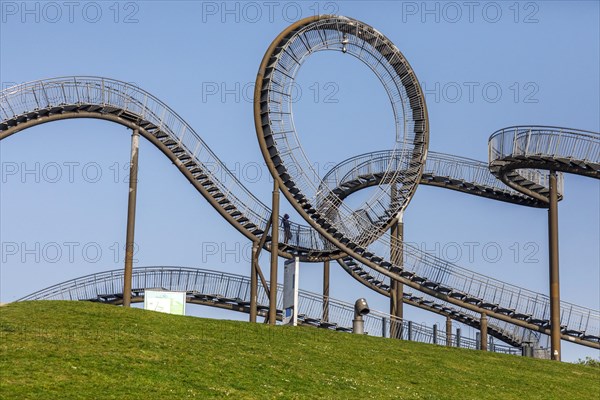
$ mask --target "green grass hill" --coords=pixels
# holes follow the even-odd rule
[[[279,398],[302,399],[541,399],[600,400],[600,368],[488,353],[403,341],[348,334],[307,327],[296,328],[168,315],[154,312],[83,302],[38,301],[9,304],[0,308],[0,399],[143,399],[262,399]]]

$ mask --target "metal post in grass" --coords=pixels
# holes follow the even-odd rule
[[[330,271],[330,260],[325,260],[323,266],[323,304],[322,319],[325,323],[329,321],[329,293]]]
[[[533,358],[534,356],[532,343],[530,342],[523,342],[522,347],[522,356],[524,357],[528,357]]]
[[[250,289],[250,314],[249,321],[255,323],[257,320],[257,301],[258,279],[257,275],[258,253],[258,245],[255,241],[252,248],[251,270]]]
[[[489,350],[488,349],[488,319],[486,313],[482,313],[480,319],[480,331],[481,335],[480,340],[480,350],[485,351]]]
[[[438,337],[438,326],[439,325],[435,324],[433,326],[433,344],[438,344],[437,335]]]
[[[560,315],[560,295],[559,272],[559,257],[558,224],[558,201],[557,178],[555,171],[550,171],[549,178],[549,208],[548,212],[549,222],[549,257],[550,271],[549,275],[550,279],[550,317],[551,339],[551,360],[561,361],[561,338]]]
[[[450,317],[448,316],[446,319],[446,346],[452,346],[452,321]]]
[[[276,325],[277,299],[277,282],[278,260],[279,228],[279,190],[278,181],[274,179],[274,186],[272,196],[271,237],[271,254],[270,277],[269,311],[268,320],[270,325]]]
[[[128,209],[126,235],[125,257],[123,290],[123,307],[130,307],[132,290],[132,268],[134,248],[135,220],[136,204],[137,186],[138,164],[139,142],[139,132],[136,128],[132,133],[131,142],[130,171],[129,182]]]
[[[390,280],[390,314],[398,318],[392,320],[390,326],[390,337],[395,338],[402,338],[402,332],[403,306],[403,283],[393,279]],[[398,220],[390,229],[391,240],[390,245],[390,251],[391,261],[394,266],[392,272],[400,273],[403,262],[403,228],[402,215],[401,213]],[[391,199],[392,203],[396,202],[397,194],[396,186],[392,186]]]

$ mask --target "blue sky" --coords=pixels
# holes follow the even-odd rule
[[[395,2],[391,1],[297,2],[202,2],[186,1],[76,2],[70,9],[62,2],[1,2],[0,79],[2,87],[43,78],[68,75],[97,75],[133,82],[161,99],[190,123],[221,159],[267,204],[270,198],[271,180],[256,142],[251,103],[252,87],[262,55],[275,36],[295,19],[319,12],[346,15],[369,23],[393,41],[409,60],[426,92],[431,128],[430,150],[486,160],[488,136],[499,128],[521,124],[553,125],[600,131],[600,35],[598,2]],[[71,120],[36,127],[1,142],[0,230],[3,254],[0,270],[0,301],[7,302],[67,279],[122,266],[126,219],[129,131],[108,122]],[[501,203],[434,188],[420,186],[405,215],[406,240],[468,268],[542,293],[547,293],[547,211]],[[171,265],[194,266],[249,274],[249,242],[226,223],[158,150],[143,140],[141,145],[136,236],[136,265]],[[363,64],[341,54],[322,53],[309,58],[299,74],[295,119],[307,154],[324,174],[330,166],[357,153],[391,148],[394,138],[392,112],[382,86]],[[589,307],[600,307],[600,182],[583,177],[565,176],[565,197],[559,208],[562,299]],[[332,268],[332,296],[352,303],[357,296],[365,296],[373,309],[388,310],[387,299],[363,288],[338,267]],[[300,287],[317,292],[321,289],[321,265],[304,263],[301,270]],[[598,351],[564,344],[564,359],[571,360],[588,355],[598,357]],[[407,307],[404,315],[417,322],[444,323],[438,317]],[[246,319],[232,313],[189,307],[197,315]],[[4,254],[7,244],[17,244],[18,254]],[[478,242],[472,258],[465,243]],[[284,199],[281,207],[299,221]],[[267,269],[268,255],[263,255],[263,269]],[[206,254],[216,247],[218,254]]]

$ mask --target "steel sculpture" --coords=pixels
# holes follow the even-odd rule
[[[42,80],[18,85],[0,92],[0,140],[37,125],[72,118],[95,118],[117,123],[136,131],[163,152],[202,195],[233,227],[254,243],[251,274],[250,319],[256,320],[258,305],[258,277],[266,291],[267,285],[258,266],[258,254],[263,248],[272,253],[272,271],[276,271],[277,257],[298,257],[304,262],[328,262],[334,259],[357,280],[381,294],[392,297],[391,290],[396,282],[421,293],[417,295],[404,291],[401,300],[479,328],[487,321],[487,333],[509,343],[520,343],[543,334],[553,334],[553,349],[560,338],[594,348],[600,348],[600,311],[558,301],[557,292],[551,297],[486,277],[430,255],[397,240],[388,230],[394,227],[420,183],[527,206],[556,208],[556,203],[561,197],[562,171],[600,179],[600,134],[563,128],[531,127],[509,127],[492,135],[489,146],[490,163],[486,163],[437,153],[427,154],[428,126],[425,101],[413,70],[397,48],[379,32],[362,22],[340,16],[317,16],[298,21],[279,35],[268,49],[259,69],[254,104],[256,133],[263,154],[275,181],[272,209],[257,198],[223,164],[194,130],[175,112],[154,96],[136,86],[108,78],[75,76]],[[396,130],[391,150],[355,157],[342,163],[326,177],[319,177],[311,168],[294,127],[290,89],[299,68],[310,53],[327,49],[341,51],[366,63],[380,79],[388,94],[394,110]],[[285,240],[277,208],[280,190],[310,225],[290,224],[291,238]],[[350,209],[343,201],[346,196],[365,187],[375,187],[375,195],[357,210]],[[273,281],[270,288],[271,318],[276,317],[277,286]],[[548,219],[556,237],[556,217]],[[323,312],[328,311],[331,304],[323,304]],[[557,309],[560,313],[560,324],[556,322]],[[215,165],[222,175],[215,175]]]

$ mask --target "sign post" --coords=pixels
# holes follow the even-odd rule
[[[298,290],[299,268],[299,258],[295,257],[294,259],[286,260],[284,264],[284,275],[283,298],[283,317],[282,324],[287,325],[297,326],[298,312]]]

